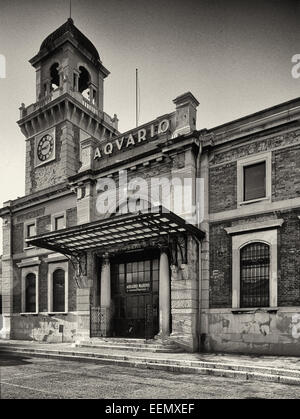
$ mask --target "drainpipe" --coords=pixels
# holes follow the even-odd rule
[[[197,240],[198,246],[198,255],[199,283],[199,296],[198,311],[199,309],[198,318],[198,349],[201,350],[201,311],[202,303],[201,305],[202,297],[202,244],[200,240],[196,237],[195,238],[196,242]],[[202,151],[201,134],[199,134],[197,143],[198,147],[198,151],[196,159],[196,180],[201,177],[200,176],[200,162]],[[196,204],[197,212],[197,227],[200,228],[200,214],[199,203],[197,200]]]

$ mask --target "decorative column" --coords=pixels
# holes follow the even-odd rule
[[[107,336],[110,334],[111,324],[111,284],[110,261],[108,255],[109,254],[105,254],[102,261],[101,274],[101,295],[100,299],[101,315],[101,328],[103,332],[103,336]]]
[[[73,70],[73,91],[78,92],[79,90],[79,75],[80,75],[79,71],[75,70]]]
[[[159,279],[159,329],[160,327],[159,336],[161,337],[170,336],[170,274],[169,267],[168,248],[162,246],[160,256]]]

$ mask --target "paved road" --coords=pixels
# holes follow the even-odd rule
[[[200,399],[231,398],[300,398],[300,387],[282,384],[247,381],[225,378],[147,370],[109,365],[94,364],[24,356],[7,356],[1,355],[0,362],[1,399],[44,399],[49,398],[53,399],[82,398],[119,398],[123,399],[128,398],[136,399],[143,398],[155,399],[160,398],[194,398]]]

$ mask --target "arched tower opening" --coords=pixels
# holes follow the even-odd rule
[[[59,64],[58,63],[54,63],[50,68],[50,87],[51,91],[54,90],[56,90],[60,85],[60,78],[58,70],[59,66]]]
[[[90,74],[86,69],[85,67],[81,66],[79,68],[79,74],[78,89],[81,94],[87,99],[90,100],[90,86],[91,78]]]

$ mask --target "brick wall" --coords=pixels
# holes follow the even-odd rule
[[[13,225],[13,253],[22,253],[24,248],[24,222]]]
[[[229,237],[224,229],[232,223],[219,223],[211,225],[209,234],[210,240],[210,273],[209,296],[209,302],[210,308],[231,307],[232,303],[232,280],[231,257],[231,237]]]
[[[36,233],[37,235],[45,233],[51,231],[51,216],[49,215],[45,215],[47,216],[44,216],[37,218],[36,223]]]
[[[75,207],[73,208],[71,208],[66,211],[66,227],[72,227],[77,225],[77,208]]]
[[[16,313],[20,313],[21,311],[21,271],[17,266],[15,261],[13,264],[13,291],[14,295],[13,300],[13,312]]]
[[[39,311],[42,312],[47,312],[48,310],[48,275],[47,277],[48,271],[48,263],[47,263],[42,260],[40,265],[39,268]]]
[[[76,302],[77,286],[74,278],[75,272],[73,267],[71,263],[69,263],[69,273],[68,271],[69,279],[69,290],[68,294],[69,304],[69,311],[76,311]]]
[[[276,212],[277,217],[284,220],[284,224],[280,227],[278,235],[278,306],[300,306],[300,250],[299,246],[300,232],[300,222],[298,218],[300,215],[300,209],[286,211]],[[231,307],[232,303],[232,277],[231,262],[232,256],[231,245],[232,239],[223,229],[240,223],[255,222],[270,219],[270,214],[264,214],[255,216],[242,218],[220,223],[214,223],[210,225],[210,308],[221,308]]]
[[[278,262],[279,260],[278,275],[278,306],[300,306],[300,250],[299,246],[300,234],[300,221],[298,218],[298,214],[300,217],[300,209],[283,212],[281,213],[280,217],[286,220],[280,229],[279,240],[279,255]]]
[[[237,205],[237,192],[236,194],[237,186],[237,165],[235,161],[231,163],[227,163],[221,166],[212,167],[209,171],[209,195],[210,199],[209,206],[209,210],[211,213],[228,210],[235,209]]]
[[[300,197],[300,131],[298,129],[280,135],[277,133],[272,137],[262,138],[254,142],[249,141],[249,143],[238,147],[233,148],[229,151],[216,151],[210,162],[209,177],[209,209],[210,213],[215,213],[223,211],[232,210],[237,208],[237,159],[255,155],[260,152],[272,151],[272,202],[276,201]],[[276,147],[286,147],[284,148],[274,149]]]
[[[300,196],[300,146],[296,146],[287,149],[277,150],[272,153],[272,200],[275,201],[286,199],[294,198]]]

